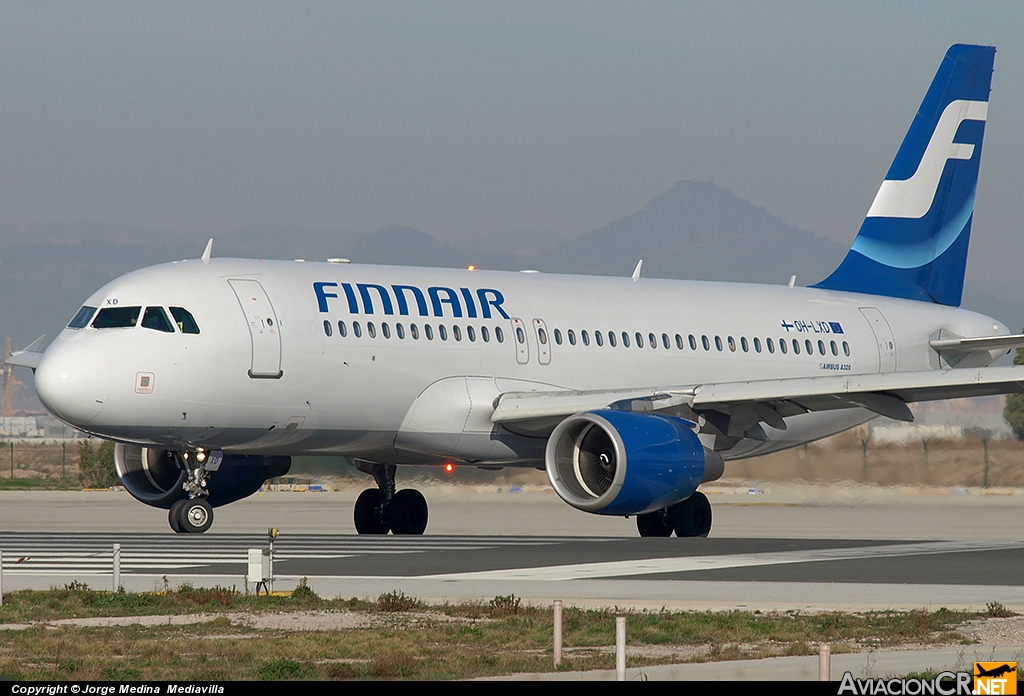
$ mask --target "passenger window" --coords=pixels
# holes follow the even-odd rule
[[[843,347],[844,355],[848,357],[850,356],[850,349],[849,344],[845,341],[843,341],[842,345]]]
[[[759,338],[755,337],[754,339],[753,337],[753,346],[756,353],[760,353],[761,351],[761,344]]]
[[[433,340],[433,331],[431,325],[428,324],[424,326],[424,334],[427,340]]]
[[[706,335],[702,335],[701,340],[702,346],[705,351],[710,351],[710,341]]]
[[[723,344],[721,338],[721,337],[716,335],[715,338],[715,344],[716,348],[720,353],[723,349]]]
[[[325,333],[328,338],[332,335],[332,328],[331,324],[329,320],[324,320],[323,323]],[[145,324],[145,317],[144,319],[144,326]],[[148,315],[148,309],[147,312]]]
[[[806,351],[808,355],[813,355],[814,351],[812,343],[808,338],[806,341],[805,339],[805,345]]]
[[[798,340],[796,339],[792,339],[792,345],[794,354],[799,355],[800,353],[800,345]]]
[[[471,342],[475,342],[476,338],[476,333],[474,327],[468,325],[467,330],[467,337]]]
[[[199,334],[200,330],[192,314],[187,310],[181,307],[173,307],[169,307],[172,316],[177,325],[180,332],[187,334]]]
[[[611,347],[616,347],[616,337],[614,331],[608,331],[608,342]]]
[[[630,346],[629,336],[627,332],[623,331],[621,335],[622,341],[624,347],[629,348]]]
[[[833,356],[838,356],[838,351],[836,342],[834,340],[830,342],[830,348]]]
[[[589,346],[590,341],[588,332],[585,330],[581,330],[581,340],[584,346]]]
[[[525,343],[525,335],[521,327],[516,327],[516,338],[518,343],[521,344]]]
[[[454,325],[452,329],[452,333],[453,337],[456,341],[461,341],[462,335],[461,329],[458,325]]]
[[[826,351],[825,350],[824,342],[820,340],[816,343],[818,343],[819,354],[821,355],[825,355]]]
[[[735,339],[730,335],[727,339],[727,344],[731,352],[736,352],[736,344]]]
[[[666,350],[670,348],[670,343],[668,335],[663,333],[662,336],[662,342],[663,346]]]
[[[101,329],[106,328],[124,328],[136,326],[141,308],[139,305],[134,307],[113,307],[100,310],[92,324],[93,328]]]
[[[601,331],[594,331],[594,337],[595,341],[598,346],[603,346],[603,337]]]
[[[496,327],[494,331],[495,335],[496,342],[502,343],[504,339],[503,336],[503,331],[501,327]]]
[[[438,335],[441,341],[447,341],[447,328],[443,325],[438,325]]]
[[[538,328],[538,340],[541,345],[547,345],[547,336],[545,330],[542,328]]]
[[[419,330],[416,324],[410,324],[410,335],[413,340],[419,340]]]
[[[642,335],[637,331],[634,336],[636,343],[637,348],[643,348],[644,344]]]
[[[369,338],[375,338],[376,334],[376,330],[374,322],[367,322],[367,334]]]
[[[675,334],[675,340],[676,346],[678,350],[683,350],[684,347],[683,340],[680,334]]]
[[[570,345],[576,345],[576,338],[574,330],[567,330],[567,335],[568,341]]]
[[[648,345],[653,349],[657,349],[657,339],[653,333],[649,333],[648,338]]]
[[[345,322],[338,320],[338,329],[339,335],[343,338],[347,336],[347,330]]]
[[[558,346],[562,344],[562,335],[560,330],[555,328],[554,333],[554,338],[555,342]]]
[[[143,328],[148,328],[163,332],[174,333],[174,328],[169,319],[165,311],[162,307],[147,307],[143,317],[142,324]]]
[[[403,324],[397,323],[395,328],[397,337],[402,341],[405,337],[405,330]]]
[[[767,339],[766,340],[766,346],[769,353],[772,354],[774,353],[774,344],[773,339],[769,338]]]
[[[361,337],[362,333],[361,326],[358,321],[354,321],[352,325],[353,331],[353,335],[357,338]]]
[[[68,328],[79,329],[86,327],[96,311],[96,307],[83,306],[68,324]]]
[[[788,352],[787,344],[785,340],[786,339],[780,339],[779,344],[780,353],[785,354]]]
[[[749,352],[749,345],[747,340],[746,337],[741,337],[740,342],[741,348],[744,353]]]
[[[389,324],[385,322],[381,325],[382,334],[385,339],[389,339],[391,334]]]
[[[480,331],[482,340],[485,342],[489,342],[490,338],[489,331],[488,327],[483,326]]]

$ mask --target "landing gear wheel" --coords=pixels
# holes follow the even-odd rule
[[[188,501],[185,498],[174,502],[168,512],[168,524],[175,533],[184,533],[180,523],[182,506]]]
[[[381,508],[384,501],[384,493],[378,489],[366,489],[358,496],[354,509],[354,523],[358,534],[387,534],[390,526],[380,519]]]
[[[186,500],[179,510],[179,525],[183,532],[196,534],[206,532],[213,524],[213,508],[205,499],[201,498]]]
[[[671,513],[671,507],[653,512],[637,515],[636,521],[637,527],[641,537],[669,537],[673,533],[673,529]]]
[[[689,498],[674,505],[670,508],[673,529],[678,537],[708,537],[712,524],[712,512],[710,503],[703,493],[695,492]]]
[[[405,489],[396,492],[390,504],[388,511],[391,530],[395,535],[422,535],[427,525],[428,517],[428,508],[425,498],[417,489]]]

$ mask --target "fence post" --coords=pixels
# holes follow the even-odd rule
[[[562,600],[554,600],[553,607],[553,653],[554,665],[556,668],[562,663],[562,612],[563,604]]]
[[[819,670],[818,681],[831,681],[831,663],[830,644],[821,644],[819,647]]]
[[[626,663],[625,654],[626,632],[626,617],[616,617],[616,645],[615,649],[616,657],[616,681],[626,681]]]
[[[117,593],[121,585],[120,578],[121,547],[120,543],[113,543],[113,556],[112,560],[113,564],[113,592]]]

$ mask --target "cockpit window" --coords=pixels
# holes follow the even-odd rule
[[[181,332],[187,334],[199,334],[200,330],[191,313],[187,310],[181,307],[169,307],[170,311]]]
[[[142,327],[168,333],[174,333],[174,328],[165,311],[162,307],[147,307],[142,319]]]
[[[136,326],[141,309],[138,305],[133,307],[110,307],[100,310],[92,324],[93,328],[101,329],[106,328],[117,328],[132,327]]]
[[[68,328],[79,329],[86,327],[96,311],[96,307],[83,306],[76,314],[68,325]]]

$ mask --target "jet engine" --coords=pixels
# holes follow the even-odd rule
[[[115,448],[115,464],[123,485],[132,496],[141,502],[158,508],[169,509],[176,501],[185,496],[183,485],[188,477],[188,471],[181,465],[176,451],[117,444]],[[286,456],[262,456],[229,454],[224,455],[217,470],[210,475],[207,488],[209,495],[207,499],[211,506],[218,507],[244,498],[257,491],[267,479],[284,475],[290,470],[291,458]]]
[[[690,422],[676,417],[611,410],[599,410],[576,414],[562,421],[553,431],[546,446],[545,463],[550,482],[560,497],[570,505],[587,512],[609,515],[635,515],[663,509],[691,496],[702,482],[717,479],[723,473],[724,464],[719,456],[703,447]]]

